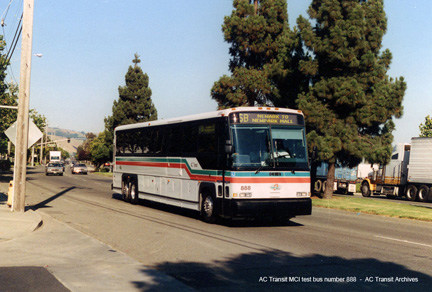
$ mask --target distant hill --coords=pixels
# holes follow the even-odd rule
[[[57,128],[52,128],[48,127],[47,129],[47,133],[50,138],[51,141],[58,141],[57,145],[65,150],[71,154],[71,155],[75,153],[78,146],[80,146],[86,139],[85,134],[87,133],[83,132],[78,132],[73,130],[69,130]],[[70,138],[70,142],[68,143],[66,138]]]
[[[71,138],[80,140],[84,140],[86,139],[85,135],[87,134],[84,132],[78,132],[73,130],[69,130],[57,128],[52,128],[48,127],[47,130],[48,135],[50,135],[60,137]]]

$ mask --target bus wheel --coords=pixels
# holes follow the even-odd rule
[[[134,181],[133,180],[130,184],[129,191],[129,198],[131,203],[133,204],[137,204],[138,202],[138,192],[137,183]]]
[[[129,184],[126,180],[122,180],[122,197],[123,201],[128,202],[129,200]]]
[[[204,221],[208,223],[214,223],[216,219],[214,199],[212,195],[211,195],[206,192],[204,192],[202,196],[201,211],[201,216],[203,220]]]
[[[413,185],[409,185],[407,189],[406,194],[407,199],[411,201],[415,201],[417,196],[417,188]]]
[[[363,197],[369,197],[371,194],[370,188],[368,183],[366,182],[364,182],[361,187],[361,192]]]
[[[425,185],[423,185],[419,188],[418,195],[418,199],[423,202],[427,202],[428,201],[429,191],[429,187]]]

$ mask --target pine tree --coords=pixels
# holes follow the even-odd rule
[[[329,163],[329,171],[326,185],[333,186],[336,159],[343,164],[352,166],[358,164],[363,158],[372,163],[385,163],[390,159],[394,128],[393,117],[399,118],[402,114],[402,101],[406,88],[403,77],[392,79],[387,76],[392,57],[388,49],[381,51],[383,37],[387,28],[387,21],[382,0],[313,0],[307,12],[314,22],[314,26],[307,20],[300,16],[297,22],[303,42],[313,55],[310,60],[301,63],[301,70],[312,78],[310,91],[299,96],[299,106],[305,113],[308,130],[309,146],[317,146],[321,160]],[[324,197],[328,198],[332,196],[332,188],[327,188]]]
[[[230,16],[225,17],[222,29],[225,41],[231,44],[229,51],[231,58],[229,65],[232,76],[224,75],[216,82],[211,90],[211,95],[218,103],[220,109],[234,106],[253,106],[257,104],[284,106],[294,106],[298,92],[299,82],[290,82],[297,71],[289,69],[299,67],[293,66],[295,49],[301,48],[300,42],[296,40],[295,35],[289,28],[286,0],[234,0],[233,5],[235,9]]]
[[[426,116],[424,124],[422,122],[419,127],[420,131],[420,137],[432,137],[432,119],[429,115],[427,116]]]
[[[149,86],[149,78],[147,74],[143,73],[142,69],[138,65],[141,61],[138,54],[135,54],[133,61],[134,65],[129,67],[125,77],[126,86],[120,86],[118,90],[119,92],[119,98],[116,102],[115,100],[112,108],[113,114],[105,119],[105,128],[112,134],[107,136],[107,142],[112,144],[112,135],[115,128],[120,125],[149,121],[157,119],[157,111],[151,99],[152,92]]]

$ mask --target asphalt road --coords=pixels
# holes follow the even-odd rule
[[[26,204],[31,208],[60,220],[79,230],[100,240],[138,260],[145,265],[166,273],[200,291],[279,291],[312,289],[329,290],[374,291],[378,289],[386,291],[404,291],[408,290],[427,291],[432,283],[432,223],[352,213],[328,209],[314,208],[312,216],[301,216],[279,225],[264,220],[257,222],[242,221],[238,222],[223,222],[213,225],[202,222],[195,213],[141,201],[137,206],[122,202],[119,196],[110,190],[111,179],[92,174],[86,175],[71,175],[67,168],[64,177],[45,176],[39,167],[28,172]]]

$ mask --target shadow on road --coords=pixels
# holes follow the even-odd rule
[[[319,255],[300,257],[278,250],[266,250],[260,253],[251,253],[225,260],[221,260],[210,265],[194,262],[166,262],[153,267],[167,274],[197,291],[304,291],[308,290],[319,291],[429,291],[432,281],[432,277],[426,274],[411,270],[401,265],[389,262],[384,262],[371,258],[350,260],[338,257],[330,257]],[[159,291],[157,286],[158,278],[151,283],[137,282],[132,283],[141,291]],[[149,272],[143,269],[143,273]]]
[[[223,226],[235,228],[248,227],[255,227],[296,226],[302,226],[304,225],[286,219],[274,220],[268,217],[257,217],[259,218],[241,219],[235,220],[219,218],[216,223]],[[139,200],[138,205],[150,208],[164,212],[171,213],[181,216],[187,217],[198,220],[201,220],[199,213],[197,211],[174,206],[168,205],[161,203],[140,199]],[[114,193],[111,198],[122,201],[123,199],[121,194]]]
[[[35,205],[26,207],[26,210],[31,210],[35,211],[42,208],[50,208],[52,207],[46,205],[51,202],[65,194],[70,191],[76,188],[77,187],[70,187],[66,189],[45,200]]]

